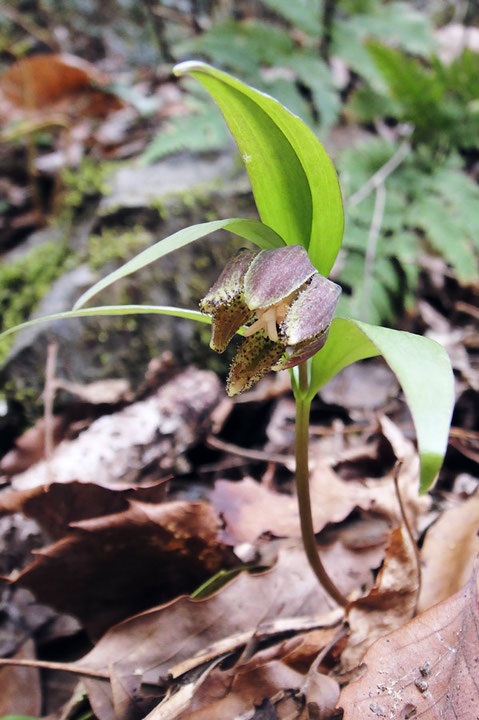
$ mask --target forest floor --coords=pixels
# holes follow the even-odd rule
[[[168,350],[153,358],[137,384],[121,376],[90,382],[69,382],[59,370],[61,352],[53,338],[37,376],[45,375],[42,417],[24,433],[12,422],[0,440],[3,455],[0,465],[0,720],[13,716],[67,720],[333,720],[476,719],[479,702],[479,402],[479,292],[475,283],[460,284],[443,258],[423,252],[420,261],[420,280],[414,308],[397,316],[398,327],[432,337],[447,348],[455,374],[456,403],[445,461],[436,485],[428,495],[418,495],[418,459],[414,429],[405,400],[392,372],[376,358],[347,367],[313,401],[310,431],[310,465],[314,531],[325,566],[349,602],[340,608],[317,583],[302,548],[294,483],[294,402],[287,373],[270,374],[248,393],[230,400],[219,375],[196,364],[185,364]],[[0,273],[7,284],[9,263],[28,246],[33,234],[61,217],[73,230],[84,207],[98,200],[105,177],[87,164],[92,158],[99,167],[140,156],[154,136],[154,125],[185,114],[184,96],[168,71],[144,71],[129,85],[114,54],[103,65],[113,67],[112,77],[135,91],[125,100],[98,89],[108,78],[89,64],[67,69],[63,57],[35,76],[45,107],[35,118],[36,143],[26,125],[1,140]],[[26,110],[4,90],[20,71],[14,63],[0,81],[0,119],[14,107],[23,123]],[[371,131],[354,124],[332,131],[333,145],[348,146]],[[20,309],[31,311],[38,299],[32,280]],[[149,101],[156,107],[153,115],[143,112]]]

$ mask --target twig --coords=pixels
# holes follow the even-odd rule
[[[0,666],[19,666],[53,670],[58,670],[88,677],[108,680],[110,677],[108,673],[88,668],[82,668],[72,664],[31,659],[7,658],[0,658]]]
[[[227,443],[212,435],[209,435],[206,440],[207,446],[251,460],[256,460],[262,462],[272,462],[284,465],[288,470],[294,471],[294,461],[291,456],[272,453],[268,453],[263,451],[246,449],[231,443]]]
[[[418,546],[414,537],[411,525],[407,516],[399,487],[399,476],[402,465],[402,461],[397,460],[393,472],[394,483],[402,520],[413,548],[416,562],[417,576],[416,606],[414,614],[416,614],[417,607],[417,603],[419,599],[422,579],[421,562]]]
[[[58,52],[59,48],[58,43],[45,31],[33,22],[27,19],[23,13],[11,7],[1,7],[0,12],[12,22],[16,24],[34,38],[53,50]]]
[[[53,452],[54,440],[54,426],[53,407],[56,389],[55,375],[58,346],[57,341],[53,340],[49,342],[47,350],[47,356],[45,374],[45,384],[43,393],[44,407],[45,437],[45,444],[44,448],[48,481],[51,483],[54,479],[51,472],[51,460]]]
[[[384,216],[386,197],[386,191],[384,183],[380,183],[376,189],[376,193],[373,214],[369,231],[367,244],[366,248],[364,270],[363,295],[362,306],[363,304],[363,320],[369,321],[369,310],[372,293],[372,287],[374,268],[378,241]]]
[[[143,4],[146,9],[154,34],[157,45],[165,63],[172,63],[176,61],[170,51],[168,42],[166,38],[165,23],[163,17],[156,12],[155,1],[153,0],[142,0]]]
[[[322,13],[322,35],[320,43],[320,54],[325,62],[329,61],[330,48],[332,37],[332,29],[336,4],[336,0],[323,0],[322,5],[323,10]]]
[[[361,188],[348,199],[346,203],[348,207],[354,207],[360,203],[372,192],[385,182],[388,176],[392,174],[408,155],[411,150],[411,144],[407,141],[403,141],[399,148],[383,166],[375,173],[368,180]]]

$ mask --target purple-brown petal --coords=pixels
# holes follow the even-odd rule
[[[327,330],[333,318],[342,288],[333,282],[316,273],[308,285],[292,303],[281,326],[281,334],[285,339],[288,345],[294,346],[317,337]]]
[[[244,287],[244,277],[256,253],[242,247],[236,254],[226,265],[218,279],[214,284],[207,294],[200,302],[200,309],[207,314],[212,314],[220,307],[229,303],[236,297],[243,293]]]
[[[251,264],[244,278],[244,290],[246,303],[251,310],[261,309],[277,303],[301,288],[302,285],[314,275],[315,270],[309,259],[307,252],[303,246],[296,245],[269,250],[263,250],[255,258]]]
[[[272,341],[261,331],[245,339],[239,348],[230,368],[226,386],[228,395],[233,396],[249,389],[273,368],[285,352],[285,345]]]
[[[252,319],[253,314],[246,305],[242,294],[233,299],[230,303],[215,310],[212,315],[212,331],[210,345],[211,349],[219,353],[223,352],[240,327]]]
[[[272,369],[275,370],[282,370],[289,369],[296,366],[315,355],[324,345],[327,339],[329,332],[329,327],[315,338],[303,342],[295,346],[292,353],[288,356],[280,360]]]

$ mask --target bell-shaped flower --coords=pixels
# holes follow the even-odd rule
[[[200,303],[201,310],[212,317],[212,349],[222,353],[242,325],[248,324],[244,332],[245,338],[232,363],[227,382],[227,392],[231,396],[249,389],[270,370],[280,370],[294,367],[314,355],[325,343],[341,290],[339,286],[320,275],[311,263],[304,246],[294,245],[271,250],[263,250],[256,254],[246,249],[240,250],[226,265],[218,280]]]

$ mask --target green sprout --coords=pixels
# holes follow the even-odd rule
[[[311,513],[308,459],[308,433],[311,402],[321,387],[346,366],[361,359],[382,355],[401,384],[415,425],[420,459],[420,492],[426,492],[434,483],[445,455],[454,400],[453,374],[448,356],[442,346],[425,337],[368,324],[352,318],[333,318],[339,287],[327,280],[340,248],[343,235],[343,206],[337,175],[330,158],[312,131],[296,116],[271,97],[206,64],[192,61],[175,66],[176,75],[190,74],[206,88],[220,108],[238,146],[250,178],[260,221],[236,218],[202,223],[179,231],[148,248],[84,292],[71,311],[30,321],[6,331],[4,335],[36,322],[54,318],[145,313],[165,314],[208,323],[213,321],[212,348],[222,351],[236,332],[247,337],[233,362],[228,383],[229,394],[244,391],[271,369],[289,369],[296,406],[296,482],[303,543],[310,565],[324,588],[342,606],[347,600],[325,572],[316,546]],[[135,305],[83,307],[107,286],[172,252],[223,228],[255,244],[261,250],[257,255],[247,250],[232,260],[201,304],[203,312],[172,307]]]

